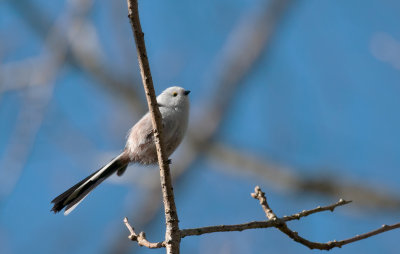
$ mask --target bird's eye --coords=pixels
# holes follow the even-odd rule
[[[172,96],[173,95],[175,97],[179,94],[177,92],[173,92]]]

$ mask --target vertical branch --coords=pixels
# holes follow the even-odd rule
[[[151,74],[144,39],[144,34],[141,28],[138,9],[138,4],[137,0],[127,0],[129,17],[133,32],[136,44],[137,55],[142,79],[150,114],[151,115],[155,142],[160,170],[160,178],[162,190],[166,225],[166,233],[165,240],[167,253],[179,253],[180,235],[178,222],[179,222],[176,210],[168,160],[165,156],[165,147],[163,142],[162,129],[162,121],[161,114],[158,108]]]

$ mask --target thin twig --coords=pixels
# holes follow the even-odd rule
[[[303,210],[303,211],[293,215],[287,216],[282,217],[282,220],[286,221],[285,222],[293,220],[297,220],[303,217],[305,217],[312,214],[324,211],[329,211],[333,212],[336,207],[345,205],[350,203],[353,201],[348,201],[341,199],[336,203],[328,206],[324,206],[324,207],[319,206],[316,208],[309,210]]]
[[[142,31],[139,16],[137,0],[127,0],[128,9],[130,21],[135,40],[140,70],[147,101],[152,121],[154,137],[157,153],[158,161],[160,169],[160,178],[162,191],[166,224],[166,233],[165,238],[167,253],[179,253],[180,239],[179,222],[176,209],[168,160],[165,155],[165,148],[162,133],[162,121],[161,114],[158,108],[147,54],[144,38],[144,34]]]
[[[250,194],[252,197],[259,200],[260,204],[262,207],[266,215],[269,220],[276,220],[277,218],[277,217],[269,206],[266,199],[264,191],[263,193],[258,185],[255,188],[255,192]]]
[[[140,232],[138,235],[134,230],[134,229],[129,223],[127,218],[125,216],[124,221],[124,222],[126,226],[130,232],[129,239],[137,242],[139,246],[144,246],[148,248],[161,248],[165,247],[165,242],[162,242],[152,243],[147,240],[144,232]]]
[[[380,228],[351,238],[339,241],[330,241],[326,243],[313,242],[306,239],[302,237],[296,232],[291,230],[287,225],[284,219],[279,219],[270,207],[264,194],[258,186],[255,187],[255,192],[251,194],[253,198],[258,199],[266,215],[269,220],[278,223],[275,227],[295,241],[306,246],[311,249],[329,250],[336,247],[341,247],[344,245],[367,238],[393,229],[400,228],[400,223],[392,225],[384,225]],[[328,210],[334,210],[336,204],[341,204],[350,203],[347,201],[339,200],[339,202],[331,206],[327,207],[331,209],[324,209],[321,207],[308,211],[302,211],[303,217],[316,212]],[[294,216],[286,216],[287,219],[294,219],[298,215]]]
[[[334,246],[332,247],[340,247],[347,244],[354,242],[371,237],[372,236],[388,231],[398,228],[400,228],[400,223],[395,223],[397,224],[389,225],[382,225],[381,228],[359,235],[340,241],[335,241],[329,242],[327,243]]]

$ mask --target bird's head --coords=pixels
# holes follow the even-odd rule
[[[159,106],[180,109],[188,108],[189,104],[189,100],[188,95],[190,91],[184,89],[184,88],[176,86],[175,86],[165,89],[157,98],[157,102]]]

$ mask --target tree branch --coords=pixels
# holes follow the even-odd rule
[[[133,228],[129,223],[127,218],[125,216],[124,221],[124,222],[126,226],[130,232],[131,233],[129,237],[128,238],[133,241],[137,241],[139,246],[144,246],[148,248],[161,248],[165,247],[165,242],[162,242],[152,243],[147,240],[144,232],[140,232],[138,236],[138,233],[137,235]]]
[[[265,195],[257,185],[254,193],[251,194],[252,197],[259,200],[262,207],[269,221],[256,221],[247,223],[232,225],[223,225],[204,227],[200,228],[186,229],[181,230],[181,237],[183,238],[187,236],[199,235],[218,232],[241,231],[249,229],[266,228],[275,227],[287,235],[292,239],[312,249],[329,250],[336,247],[341,247],[344,245],[364,239],[393,229],[400,228],[400,223],[389,225],[383,225],[382,227],[375,230],[340,241],[330,241],[326,243],[312,242],[298,235],[298,233],[289,229],[286,222],[299,219],[315,213],[326,211],[331,211],[333,212],[336,207],[345,205],[350,203],[351,201],[340,200],[334,204],[309,210],[305,210],[296,214],[279,218],[275,214],[267,202]]]
[[[224,225],[220,225],[203,227],[199,228],[187,229],[182,229],[181,232],[181,237],[183,238],[187,236],[200,235],[211,233],[220,232],[225,232],[242,231],[250,229],[257,229],[275,227],[276,222],[272,221],[252,221],[254,222],[242,223],[244,224]]]
[[[336,247],[341,247],[344,245],[367,238],[387,231],[395,229],[400,227],[400,223],[392,225],[384,225],[380,228],[361,235],[357,235],[357,236],[340,241],[330,241],[326,243],[313,242],[306,239],[302,237],[296,232],[291,230],[287,225],[285,219],[279,219],[276,215],[272,210],[267,202],[265,195],[257,185],[255,188],[255,193],[251,194],[253,198],[258,199],[269,221],[273,221],[277,223],[274,227],[278,228],[282,232],[289,236],[291,239],[312,249],[329,250]],[[320,211],[325,210],[329,210],[333,211],[336,206],[334,205],[323,208],[321,207],[308,211],[303,211],[304,216]],[[341,199],[338,203],[346,204],[352,201],[345,201]],[[287,219],[294,218],[293,214],[292,216],[283,217]]]
[[[328,206],[320,207],[322,206],[319,206],[316,208],[309,210],[304,210],[301,212],[289,216],[285,216],[282,218],[285,222],[293,220],[298,220],[303,217],[305,217],[312,214],[324,211],[329,211],[333,212],[336,207],[345,205],[350,203],[353,201],[348,201],[341,199],[336,203]]]
[[[227,225],[221,225],[204,227],[200,228],[186,229],[181,230],[181,238],[188,236],[195,235],[200,235],[210,233],[218,232],[241,231],[251,229],[277,227],[283,222],[286,222],[294,220],[298,220],[309,215],[320,212],[327,211],[331,211],[333,212],[336,207],[345,205],[350,203],[352,201],[347,201],[340,199],[339,201],[331,205],[321,207],[321,206],[313,209],[307,210],[302,210],[304,211],[289,216],[285,216],[278,220],[258,221],[250,222],[241,224]]]
[[[129,17],[136,44],[137,53],[140,70],[147,101],[152,121],[155,142],[157,153],[158,161],[160,168],[160,176],[166,224],[166,233],[165,238],[167,253],[179,253],[180,238],[179,223],[176,209],[168,160],[165,156],[165,148],[162,133],[162,121],[161,114],[158,108],[148,59],[146,49],[144,38],[144,34],[142,31],[139,16],[137,0],[127,0]]]

